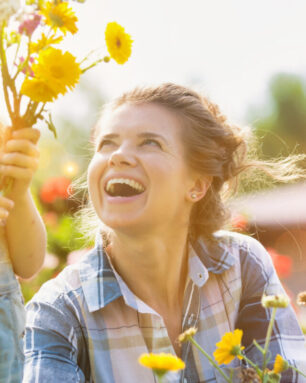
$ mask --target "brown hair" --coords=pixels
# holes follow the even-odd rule
[[[166,83],[155,87],[138,87],[131,91],[125,93],[106,106],[106,110],[111,111],[127,103],[134,104],[154,103],[165,107],[174,112],[181,122],[181,132],[184,144],[187,164],[193,169],[204,175],[212,178],[211,184],[204,198],[194,204],[190,217],[189,236],[195,238],[202,236],[209,240],[214,232],[222,228],[230,216],[229,211],[224,202],[226,196],[232,195],[238,188],[238,178],[243,171],[248,170],[246,178],[255,177],[257,181],[263,178],[258,171],[267,175],[274,181],[288,182],[301,178],[306,178],[305,172],[295,164],[305,156],[301,155],[295,155],[282,159],[268,162],[256,159],[254,148],[254,138],[250,129],[243,129],[228,122],[226,117],[220,113],[218,106],[196,92],[183,86],[170,83]],[[97,132],[98,123],[91,134],[94,142]]]

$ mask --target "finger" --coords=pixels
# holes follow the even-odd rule
[[[35,172],[38,168],[39,164],[39,162],[37,158],[30,157],[26,155],[16,152],[12,153],[6,153],[1,155],[0,158],[0,164],[6,165],[17,166],[23,168],[29,168],[34,170]]]
[[[14,206],[14,202],[11,200],[5,197],[1,196],[0,197],[0,208],[3,208],[7,210],[11,210]]]
[[[1,165],[0,168],[0,174],[2,174],[6,176],[10,176],[13,178],[23,180],[30,180],[33,178],[34,172],[32,169],[24,168],[22,168],[14,166]]]
[[[32,128],[24,128],[22,129],[14,130],[12,134],[12,138],[15,139],[25,139],[29,140],[33,143],[36,144],[38,141],[40,137],[40,132],[38,129]]]
[[[33,143],[25,139],[20,139],[16,140],[12,139],[7,142],[4,149],[4,152],[8,153],[9,152],[19,152],[34,157],[39,158],[39,151]]]

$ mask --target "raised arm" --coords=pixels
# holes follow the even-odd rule
[[[12,177],[14,181],[11,191],[5,195],[6,199],[1,196],[2,208],[3,213],[1,218],[6,220],[5,225],[5,230],[9,253],[15,274],[23,278],[28,278],[34,275],[41,268],[46,250],[46,231],[42,220],[33,201],[30,191],[30,187],[34,173],[38,166],[39,152],[37,148],[37,142],[41,133],[37,129],[31,128],[24,128],[13,132],[11,137],[6,144],[0,158],[0,174]],[[5,208],[9,211],[5,214]]]

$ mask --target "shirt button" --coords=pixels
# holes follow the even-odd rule
[[[198,273],[198,278],[201,279],[203,278],[203,274],[202,273]]]

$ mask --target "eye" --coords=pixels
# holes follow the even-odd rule
[[[146,139],[144,140],[143,140],[142,144],[147,144],[152,145],[153,143],[153,146],[157,146],[161,148],[162,147],[160,143],[157,140],[153,139]]]
[[[105,139],[106,140],[103,140],[99,143],[97,151],[98,149],[98,151],[101,150],[102,147],[106,145],[110,145],[113,144],[113,141]]]

